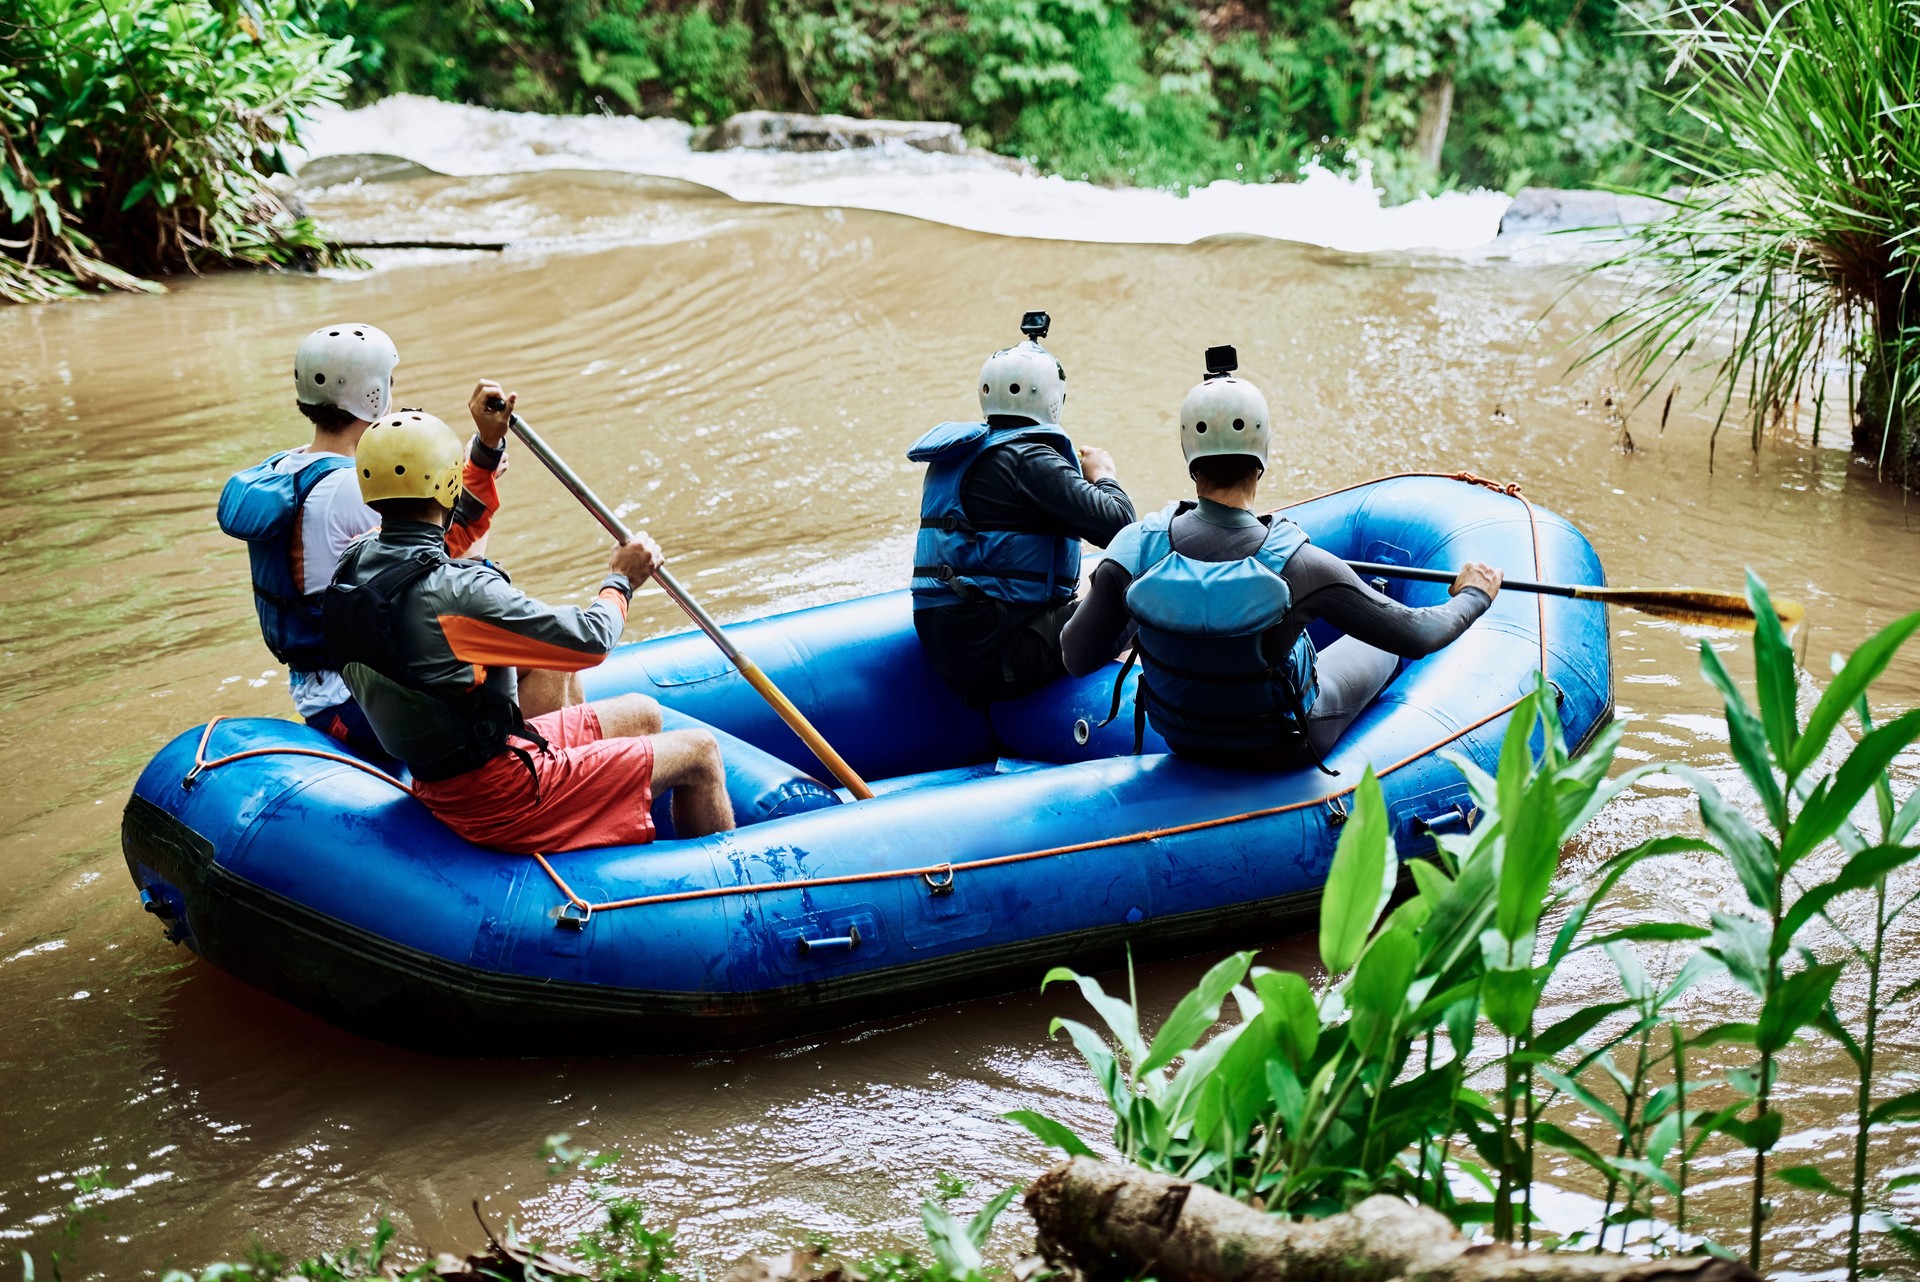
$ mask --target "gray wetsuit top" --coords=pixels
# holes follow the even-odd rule
[[[1410,609],[1371,588],[1342,560],[1308,542],[1288,561],[1283,575],[1292,594],[1292,607],[1270,638],[1269,653],[1285,653],[1311,621],[1322,618],[1344,634],[1405,659],[1423,658],[1452,642],[1492,604],[1488,595],[1470,587],[1437,606]],[[1124,600],[1132,575],[1111,560],[1096,566],[1087,594],[1061,633],[1062,653],[1066,669],[1075,676],[1087,675],[1114,658],[1126,645],[1133,624]],[[1179,553],[1196,560],[1222,562],[1250,557],[1265,541],[1269,520],[1246,510],[1203,499],[1183,504],[1171,523],[1170,534]]]

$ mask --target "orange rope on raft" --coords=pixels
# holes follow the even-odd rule
[[[208,760],[204,757],[214,728],[224,717],[214,717],[206,726],[196,748],[193,768],[185,776],[183,782],[189,783],[202,773],[230,763],[250,758],[275,755],[293,755],[313,757],[352,767],[391,784],[409,795],[417,795],[411,787],[367,762],[345,754],[299,747],[278,747],[250,749]]]
[[[541,852],[532,856],[571,906],[587,916],[625,908],[920,877],[943,887],[960,871],[970,871],[1167,838],[1326,805],[1355,792],[1357,784],[1318,798],[1180,825],[1039,850],[927,866],[798,879],[755,885],[722,886],[591,903],[578,896]],[[297,747],[253,748],[207,761],[205,754],[214,727],[222,718],[216,717],[204,728],[187,781],[201,773],[235,761],[269,755],[309,756],[353,767],[417,796],[412,788],[370,764],[343,754]],[[1467,472],[1441,473],[1398,473],[1314,496],[1322,499],[1381,481],[1417,477],[1433,477],[1486,487],[1520,500],[1526,508],[1531,532],[1536,575],[1542,570],[1537,513],[1516,483],[1500,484]],[[1523,696],[1376,772],[1382,779],[1513,711],[1524,700]],[[1545,630],[1545,599],[1537,601],[1542,672],[1550,659]]]
[[[1281,511],[1390,480],[1416,478],[1446,479],[1486,488],[1518,499],[1526,509],[1530,530],[1535,577],[1541,577],[1543,570],[1537,513],[1518,482],[1500,483],[1464,470],[1455,473],[1426,472],[1403,472],[1345,486],[1285,505],[1275,511]],[[1536,594],[1536,601],[1542,672],[1546,671],[1549,661],[1545,616],[1545,596]]]
[[[922,877],[950,879],[957,872],[989,868],[1180,835],[1322,806],[1355,792],[1357,784],[1321,797],[1207,820],[1039,850],[910,868],[881,870],[824,877],[795,879],[773,883],[714,887],[595,903],[581,899],[542,854],[534,856],[571,905],[594,914],[620,909],[744,895]],[[1433,744],[1376,772],[1376,777],[1385,777],[1514,710],[1524,699],[1516,699]]]

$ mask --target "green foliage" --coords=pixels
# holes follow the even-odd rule
[[[1320,941],[1331,982],[1316,994],[1299,975],[1252,968],[1251,953],[1224,959],[1171,1012],[1151,1044],[1143,1044],[1131,1005],[1105,994],[1095,980],[1058,970],[1047,979],[1075,981],[1106,1024],[1106,1036],[1072,1020],[1057,1020],[1089,1063],[1117,1120],[1113,1142],[1129,1160],[1261,1202],[1287,1214],[1324,1215],[1378,1192],[1408,1193],[1469,1221],[1491,1215],[1511,1235],[1503,1203],[1463,1205],[1444,1177],[1449,1145],[1464,1135],[1510,1191],[1530,1186],[1530,1156],[1515,1142],[1516,1110],[1525,1098],[1521,1066],[1564,1051],[1614,1009],[1586,1012],[1535,1037],[1532,1016],[1551,965],[1535,967],[1535,935],[1542,912],[1559,900],[1550,888],[1560,845],[1631,778],[1605,779],[1619,731],[1610,730],[1577,762],[1568,756],[1550,692],[1543,686],[1517,709],[1494,777],[1460,760],[1483,818],[1469,837],[1444,839],[1436,865],[1417,865],[1415,894],[1387,912],[1398,869],[1383,795],[1370,770],[1358,784],[1323,893]],[[1468,1087],[1467,1073],[1483,1014],[1502,1033],[1514,1074],[1499,1101]],[[1066,1128],[1022,1113],[1012,1118],[1055,1144]],[[1639,859],[1668,850],[1649,846],[1620,857],[1605,884]],[[1202,1043],[1231,994],[1238,1018]],[[1554,964],[1575,945],[1566,931],[1554,946]],[[1529,746],[1536,732],[1547,746],[1537,762]],[[1443,1035],[1453,1050],[1444,1060],[1435,1053]]]
[[[1505,1240],[1530,1239],[1536,1154],[1542,1145],[1591,1169],[1607,1189],[1596,1241],[1631,1223],[1668,1219],[1672,1251],[1691,1250],[1686,1197],[1691,1166],[1704,1144],[1721,1135],[1754,1150],[1755,1269],[1770,1153],[1783,1130],[1774,1099],[1780,1051],[1815,1030],[1837,1040],[1858,1067],[1860,1110],[1851,1190],[1811,1166],[1774,1174],[1797,1187],[1850,1198],[1857,1276],[1861,1219],[1875,1211],[1896,1245],[1920,1236],[1885,1208],[1893,1186],[1868,1194],[1865,1149],[1868,1127],[1920,1116],[1920,1091],[1882,1099],[1873,1092],[1875,1011],[1850,1025],[1833,1004],[1834,983],[1848,965],[1865,968],[1876,1007],[1886,936],[1920,897],[1889,900],[1888,875],[1920,858],[1920,798],[1896,804],[1888,767],[1920,734],[1920,709],[1875,725],[1864,695],[1920,625],[1920,612],[1898,621],[1858,648],[1803,720],[1793,655],[1761,584],[1750,578],[1757,698],[1751,705],[1710,644],[1702,647],[1703,670],[1724,699],[1734,759],[1763,812],[1757,823],[1705,774],[1679,766],[1642,765],[1607,778],[1622,726],[1608,727],[1580,758],[1569,757],[1553,694],[1543,685],[1514,711],[1494,773],[1456,757],[1481,817],[1468,835],[1441,837],[1434,862],[1407,864],[1415,893],[1388,909],[1397,860],[1386,801],[1370,771],[1357,787],[1322,897],[1320,944],[1327,982],[1256,968],[1249,952],[1219,962],[1145,1042],[1134,1007],[1085,977],[1057,970],[1046,980],[1075,982],[1105,1029],[1058,1018],[1092,1071],[1115,1119],[1113,1142],[1125,1158],[1298,1217],[1330,1214],[1378,1191],[1410,1196]],[[1619,854],[1577,884],[1560,876],[1559,851],[1607,801],[1649,771],[1665,769],[1693,786],[1706,837],[1660,836]],[[1655,919],[1601,933],[1589,923],[1623,876],[1648,859],[1724,858],[1749,907],[1699,922]],[[1538,1015],[1550,983],[1575,954],[1602,949],[1619,975],[1622,999],[1585,1007],[1542,1028]],[[1674,1017],[1675,1004],[1701,979],[1722,970],[1754,999],[1753,1018],[1690,1032]],[[1838,957],[1819,957],[1802,937],[1845,896],[1875,895],[1875,933]],[[1715,1077],[1694,1072],[1689,1056],[1709,1046],[1750,1047],[1753,1063]],[[1090,1148],[1063,1125],[1027,1111],[1009,1116],[1047,1142],[1081,1155]],[[1819,769],[1847,711],[1862,729],[1834,770]],[[1852,818],[1870,798],[1879,822],[1871,837]],[[1491,1196],[1465,1199],[1454,1176],[1468,1176]],[[1599,1147],[1581,1137],[1595,1127],[1615,1139]],[[1807,860],[1838,843],[1838,862]],[[1657,979],[1641,950],[1664,959]],[[1580,1124],[1547,1119],[1572,1107]]]
[[[17,301],[46,299],[86,288],[153,289],[141,277],[225,262],[283,264],[324,255],[325,241],[314,224],[291,209],[263,180],[283,168],[278,148],[295,138],[302,113],[345,92],[349,45],[305,33],[289,0],[239,9],[207,0],[18,0],[15,18],[0,19],[0,251],[0,296]]]
[[[1756,1065],[1738,1080],[1752,1089],[1753,1112],[1719,1122],[1719,1129],[1755,1150],[1749,1265],[1759,1269],[1769,1155],[1781,1133],[1781,1118],[1771,1107],[1779,1053],[1805,1030],[1820,1026],[1835,1035],[1861,1070],[1862,1130],[1874,1120],[1868,1105],[1874,1023],[1868,1022],[1865,1041],[1856,1040],[1832,1008],[1831,991],[1847,961],[1821,961],[1799,940],[1804,928],[1842,895],[1872,889],[1878,897],[1876,943],[1851,959],[1866,965],[1876,989],[1885,934],[1905,904],[1889,913],[1884,882],[1889,873],[1920,855],[1920,847],[1903,844],[1913,828],[1893,807],[1888,767],[1920,734],[1920,709],[1875,728],[1863,702],[1866,691],[1920,624],[1920,611],[1889,626],[1846,661],[1804,725],[1798,713],[1798,677],[1793,654],[1762,585],[1750,575],[1748,595],[1760,619],[1754,642],[1757,707],[1748,703],[1710,644],[1702,643],[1702,669],[1722,694],[1734,760],[1762,803],[1766,823],[1756,825],[1703,775],[1677,767],[1698,793],[1701,817],[1712,840],[1729,862],[1749,903],[1746,912],[1715,914],[1709,952],[1757,1002],[1755,1021],[1708,1030],[1712,1041],[1752,1046]],[[1811,773],[1847,709],[1858,710],[1864,731],[1835,772],[1815,778]],[[1816,850],[1836,840],[1847,857],[1825,880],[1795,870]],[[1871,841],[1850,822],[1854,811],[1871,793],[1882,819],[1882,839]],[[1861,1205],[1853,1207],[1856,1266]],[[1818,1188],[1801,1167],[1800,1186]]]
[[[1404,195],[1438,177],[1404,161],[1418,128],[1420,91],[1438,74],[1456,80],[1455,110],[1467,129],[1445,155],[1455,178],[1469,183],[1572,182],[1634,171],[1630,128],[1638,87],[1651,75],[1644,48],[1620,41],[1616,4],[1578,0],[1316,0],[1207,8],[1160,0],[758,0],[748,5],[697,0],[323,0],[320,19],[330,32],[352,35],[367,52],[358,69],[362,94],[409,91],[518,109],[673,114],[700,124],[751,107],[959,121],[975,141],[1056,172],[1097,181],[1179,188],[1216,179],[1289,180],[1312,155],[1339,166],[1364,157]]]
[[[1765,427],[1813,398],[1817,437],[1829,366],[1847,361],[1844,405],[1860,415],[1853,443],[1892,476],[1920,484],[1920,433],[1911,428],[1920,399],[1920,279],[1910,247],[1920,227],[1920,132],[1913,123],[1920,92],[1920,5],[1913,0],[1804,0],[1733,7],[1706,0],[1681,0],[1672,17],[1648,32],[1670,63],[1664,152],[1693,188],[1672,200],[1673,216],[1633,232],[1617,258],[1593,270],[1634,279],[1628,302],[1598,325],[1589,358],[1619,357],[1629,378],[1655,385],[1689,362],[1712,370],[1717,432],[1739,396],[1755,449]]]

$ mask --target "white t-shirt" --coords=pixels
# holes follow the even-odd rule
[[[352,467],[332,471],[315,485],[302,508],[301,546],[303,555],[303,595],[324,590],[330,583],[345,551],[352,542],[379,527],[379,514],[362,501]],[[290,673],[290,690],[297,710],[302,718],[347,701],[352,696],[339,672],[323,671]],[[344,456],[303,447],[277,461],[275,471],[287,473],[296,472],[321,458]]]

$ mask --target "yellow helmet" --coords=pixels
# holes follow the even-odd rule
[[[451,510],[461,492],[464,449],[461,439],[440,419],[421,410],[404,409],[373,422],[361,438],[356,453],[360,492],[367,504],[389,499],[432,499]]]

